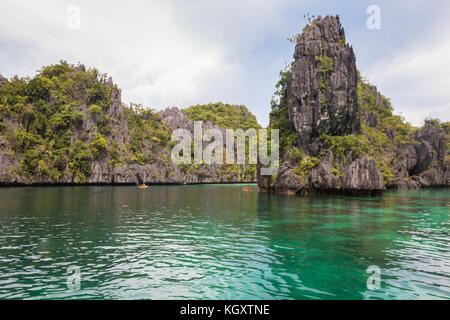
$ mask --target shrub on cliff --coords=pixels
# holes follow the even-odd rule
[[[249,112],[245,106],[241,105],[235,105],[225,104],[221,102],[216,103],[211,103],[204,105],[194,105],[182,110],[187,116],[187,117],[193,121],[209,121],[222,128],[231,129],[241,129],[245,130],[253,128],[256,129],[260,128],[255,116]]]
[[[282,155],[293,146],[297,144],[297,135],[293,125],[289,118],[287,91],[288,84],[291,74],[288,70],[280,71],[280,79],[276,85],[276,90],[271,101],[270,124],[270,129],[279,129],[280,153]]]
[[[90,138],[88,134],[78,132],[86,119],[82,111],[84,106],[88,106],[89,113],[99,115],[99,132],[110,131],[109,124],[101,121],[103,116],[101,108],[106,108],[111,101],[111,93],[116,87],[107,85],[101,78],[105,78],[95,69],[86,69],[83,65],[75,66],[62,61],[58,64],[45,67],[32,79],[15,77],[0,86],[0,117],[2,124],[2,135],[12,152],[23,157],[17,170],[16,175],[41,176],[48,176],[52,179],[58,179],[68,168],[74,175],[77,181],[84,181],[89,171],[79,164],[78,152],[80,147],[78,143],[87,144]],[[94,137],[94,153],[103,151],[108,144],[105,138]],[[86,166],[89,157],[83,157]]]

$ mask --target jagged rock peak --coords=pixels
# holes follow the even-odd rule
[[[181,110],[176,107],[169,107],[165,109],[160,111],[159,113],[161,116],[166,125],[174,130],[179,128],[184,129],[193,130],[193,122],[189,119],[187,117]]]
[[[319,17],[306,26],[303,30],[303,35],[300,37],[305,37],[309,40],[320,40],[330,42],[342,42],[343,38],[345,41],[345,32],[340,22],[339,16],[327,16],[323,18],[319,16]]]
[[[353,50],[345,41],[345,34],[338,17],[328,16],[324,18],[318,18],[305,27],[303,34],[298,37],[294,55],[294,61],[291,67],[291,77],[288,88],[289,117],[297,132],[300,147],[311,154],[317,154],[320,147],[316,138],[322,134],[335,135],[346,135],[360,132],[360,120],[357,90],[358,75],[355,56]]]

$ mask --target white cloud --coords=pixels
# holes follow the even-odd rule
[[[447,32],[436,32],[440,30],[449,30],[449,22],[439,25],[431,26],[427,31],[417,35],[411,44],[376,62],[368,70],[367,75],[372,82],[378,85],[380,91],[385,95],[391,98],[395,111],[401,114],[414,125],[421,125],[426,117],[439,118],[443,121],[450,121],[450,40]]]
[[[141,103],[148,107],[184,106],[221,100],[226,102],[241,103],[233,100],[241,96],[240,91],[251,82],[244,82],[250,71],[243,61],[244,51],[251,51],[253,45],[264,38],[264,30],[281,21],[283,11],[287,7],[274,0],[265,2],[255,1],[135,1],[131,4],[123,1],[49,1],[3,1],[0,4],[0,71],[9,77],[15,74],[32,76],[40,67],[65,59],[72,63],[81,62],[88,66],[92,66],[110,74],[122,90],[123,100]],[[69,30],[66,25],[69,16],[66,11],[71,4],[81,7],[81,30]]]
[[[280,47],[280,41],[295,33],[303,22],[302,15],[309,10],[301,3],[309,3],[316,9],[319,5],[307,0],[247,0],[188,0],[147,1],[135,0],[130,3],[122,1],[56,0],[1,0],[0,5],[0,72],[7,76],[16,74],[32,76],[38,68],[64,59],[73,63],[80,62],[110,74],[122,90],[124,102],[142,103],[148,107],[159,108],[217,101],[246,104],[262,124],[267,124],[271,97],[280,70],[292,56],[292,47]],[[400,112],[410,121],[417,125],[424,117],[437,116],[444,120],[449,120],[448,108],[450,100],[450,43],[448,22],[442,25],[429,26],[431,30],[412,39],[412,44],[362,70],[379,88],[381,92],[392,99],[396,111]],[[81,30],[70,30],[66,27],[67,9],[71,4],[81,7]],[[346,20],[347,34],[356,34],[361,25],[351,20]],[[332,6],[327,2],[320,5],[325,12]],[[350,3],[344,9],[352,12],[354,5]]]
[[[14,73],[18,72],[28,74],[43,65],[57,62],[62,58],[74,62],[80,61],[86,65],[98,67],[101,71],[110,73],[123,89],[125,99],[143,102],[147,105],[171,105],[193,100],[197,96],[219,77],[236,77],[240,67],[226,62],[226,52],[220,44],[204,40],[189,33],[175,20],[176,15],[171,8],[160,1],[157,6],[144,1],[128,7],[124,2],[103,2],[94,4],[84,1],[79,3],[81,10],[81,30],[69,30],[66,26],[66,5],[50,1],[42,2],[19,1],[2,3],[2,18],[0,22],[2,41],[10,45],[2,48],[2,56],[24,55],[26,59],[3,65],[1,69]],[[12,42],[18,45],[11,49],[23,52],[10,52]]]

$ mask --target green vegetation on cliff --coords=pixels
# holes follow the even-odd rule
[[[151,153],[157,147],[163,148],[170,142],[171,130],[163,124],[160,116],[151,109],[144,109],[141,105],[122,106],[130,137],[129,141],[122,136],[122,142],[116,135],[122,129],[120,120],[111,113],[113,91],[118,92],[118,88],[105,80],[106,76],[95,69],[87,69],[81,65],[75,66],[62,61],[58,64],[45,67],[32,79],[16,77],[0,86],[0,132],[8,147],[8,153],[22,157],[19,167],[15,168],[15,174],[21,176],[50,177],[50,181],[57,181],[68,169],[74,183],[85,183],[91,172],[92,161],[103,161],[114,166],[122,165],[124,161],[143,164],[153,161]],[[150,152],[145,148],[150,145]]]
[[[141,165],[155,161],[157,151],[170,145],[171,131],[163,122],[160,115],[151,109],[146,109],[141,105],[131,104],[131,106],[125,108],[125,112],[128,122],[128,133],[130,138],[126,145],[127,149],[131,151],[131,155],[126,159],[127,163],[137,163]]]
[[[90,110],[94,110],[99,113],[109,107],[112,90],[117,89],[97,80],[102,75],[95,69],[86,69],[80,66],[76,67],[62,60],[59,64],[44,67],[33,79],[15,77],[0,87],[0,112],[2,135],[8,144],[10,154],[19,154],[23,156],[20,166],[16,169],[18,175],[28,175],[49,176],[56,180],[63,174],[67,166],[76,181],[84,181],[89,172],[85,167],[85,161],[108,151],[108,146],[103,139],[101,126],[95,134],[96,138],[91,144],[87,136],[74,137],[73,133],[81,128],[86,117],[79,106],[90,106]],[[106,119],[99,117],[99,124]]]
[[[225,104],[220,102],[203,105],[194,105],[182,110],[187,116],[187,117],[193,121],[209,121],[222,128],[231,129],[241,129],[245,130],[253,128],[256,129],[260,128],[255,116],[249,112],[245,106],[241,105],[235,105]]]
[[[258,123],[255,116],[249,112],[245,106],[241,105],[235,105],[225,104],[220,102],[203,105],[197,105],[191,106],[182,110],[191,121],[209,121],[219,127],[233,130],[241,129],[245,131],[249,129],[253,129],[257,130],[262,127]],[[222,168],[218,170],[218,176],[224,176],[228,179],[230,179],[234,176],[242,176],[244,181],[251,181],[256,173],[256,165],[249,164],[249,159],[248,155],[249,149],[249,140],[247,136],[245,148],[247,165],[228,164],[222,166]],[[193,170],[195,174],[202,167],[194,167]],[[226,156],[224,150],[224,161],[226,161]]]
[[[285,71],[281,72],[272,104],[272,111],[270,115],[270,128],[280,129],[280,167],[277,173],[269,177],[259,177],[258,183],[261,188],[274,191],[302,193],[332,191],[371,194],[382,192],[386,187],[413,188],[448,185],[450,181],[450,161],[446,162],[445,145],[448,145],[447,127],[438,121],[428,120],[422,128],[415,128],[406,122],[401,116],[395,115],[390,100],[378,92],[377,88],[361,77],[357,69],[355,54],[351,45],[345,42],[345,33],[338,16],[319,16],[307,25],[300,36],[289,39],[296,44],[292,62]]]
[[[110,175],[115,167],[122,166],[121,173],[130,165],[154,165],[162,171],[151,174],[153,179],[162,182],[162,178],[174,177],[174,168],[170,158],[171,147],[175,144],[171,141],[172,129],[165,124],[160,113],[137,104],[122,105],[119,88],[104,74],[95,69],[89,69],[81,65],[74,65],[62,61],[57,64],[44,67],[32,79],[15,77],[9,80],[0,76],[0,160],[7,159],[8,165],[1,169],[0,173],[27,182],[64,182],[85,183],[91,181],[95,174],[94,181],[104,181],[103,175]],[[213,104],[192,106],[183,111],[191,120],[209,120],[223,128],[260,128],[254,115],[244,106],[219,103]],[[253,180],[256,168],[248,166],[244,168],[223,166],[213,179],[218,182],[223,181],[223,177],[244,177],[248,180]],[[185,168],[184,172],[191,171],[203,175],[204,171]],[[128,179],[133,179],[134,173],[127,171]]]
[[[335,136],[325,135],[321,135],[320,139],[333,153],[335,159],[334,165],[338,168],[348,164],[348,160],[352,161],[361,156],[365,155],[374,160],[383,177],[384,182],[387,186],[392,182],[395,177],[393,168],[396,162],[396,151],[399,144],[412,141],[415,130],[410,124],[406,123],[402,117],[393,114],[393,109],[389,99],[378,93],[375,87],[371,85],[358,74],[358,98],[360,105],[360,111],[362,115],[361,124],[361,134],[357,135]],[[347,159],[349,155],[352,159]]]
[[[280,72],[280,79],[276,85],[276,90],[272,98],[271,103],[270,123],[269,127],[272,129],[279,129],[280,147],[280,155],[282,155],[293,146],[297,144],[297,135],[294,127],[289,118],[288,102],[287,93],[287,88],[291,74],[288,70]]]
[[[376,164],[382,175],[385,184],[389,184],[394,177],[391,166],[395,159],[395,153],[392,143],[383,132],[377,132],[372,128],[362,124],[362,135],[331,136],[329,135],[323,135],[319,138],[333,153],[335,159],[334,164],[335,168],[340,169],[344,166],[349,164],[349,160],[352,161],[361,156],[366,155],[375,160]],[[348,154],[352,158],[350,159],[346,158]]]
[[[378,92],[376,88],[358,74],[358,95],[361,117],[361,130],[360,134],[337,136],[322,134],[318,140],[329,150],[333,153],[333,175],[341,176],[343,167],[364,154],[374,160],[383,177],[384,183],[389,186],[395,178],[394,168],[397,161],[397,150],[400,145],[415,142],[415,136],[419,129],[412,126],[401,117],[393,113],[393,108],[389,100]],[[289,119],[289,113],[287,91],[290,75],[290,71],[281,71],[280,79],[276,86],[277,90],[272,101],[272,110],[270,116],[270,128],[280,129],[280,154],[281,158],[289,150],[289,158],[297,165],[293,169],[294,173],[302,179],[307,178],[311,170],[319,164],[320,159],[309,156],[302,150],[298,148],[296,131]],[[427,123],[433,121],[440,126],[440,130],[449,137],[450,133],[449,124],[429,119]],[[321,62],[325,70],[333,64],[325,60]],[[450,154],[446,153],[446,161],[450,163]],[[448,137],[445,149],[450,150]],[[325,155],[321,153],[320,158]]]
[[[417,128],[415,128],[405,121],[403,117],[393,114],[393,108],[389,99],[377,92],[376,87],[372,86],[368,81],[362,78],[360,74],[358,74],[358,95],[361,111],[363,115],[363,121],[369,125],[372,124],[373,127],[391,137],[393,143],[397,144],[410,142],[413,135]]]

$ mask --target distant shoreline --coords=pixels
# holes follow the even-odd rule
[[[436,189],[446,189],[450,190],[450,186],[446,185],[434,186],[422,187],[418,189],[400,189],[393,187],[386,188],[383,192],[365,192],[361,190],[345,190],[347,191],[326,190],[319,192],[314,192],[302,194],[303,193],[275,192],[269,192],[260,189],[260,193],[276,194],[281,195],[306,197],[335,196],[345,196],[354,197],[356,196],[372,198],[383,196],[385,192],[394,191],[416,191]],[[137,188],[137,184],[131,183],[87,183],[83,184],[67,183],[53,183],[31,184],[8,184],[0,183],[0,190],[4,189],[23,188],[27,187],[31,188],[36,187],[43,187],[47,188],[58,187],[121,187],[125,186]],[[171,186],[245,186],[258,187],[257,182],[203,182],[199,183],[147,183],[146,185],[150,187]]]
[[[0,188],[23,187],[62,187],[60,186],[67,187],[92,186],[137,186],[137,183],[87,183],[83,184],[71,183],[35,183],[31,184],[9,183],[0,183]],[[207,182],[189,183],[185,183],[187,184],[177,182],[169,183],[166,182],[162,183],[154,183],[156,182],[148,183],[146,181],[146,185],[151,186],[172,186],[195,185],[253,185],[257,186],[257,181],[251,181],[247,182]]]

